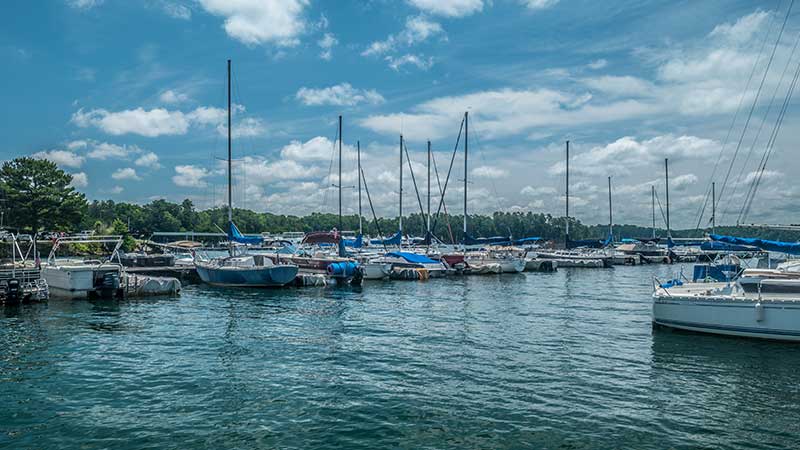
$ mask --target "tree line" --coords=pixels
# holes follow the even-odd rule
[[[71,185],[72,177],[49,161],[30,158],[19,158],[4,163],[0,171],[0,204],[5,227],[31,233],[55,231],[74,232],[85,230],[130,235],[145,238],[155,232],[219,232],[227,224],[227,208],[198,210],[190,199],[175,203],[164,200],[155,200],[145,205],[107,200],[89,201]],[[474,237],[500,236],[517,238],[538,237],[550,240],[562,240],[567,219],[543,213],[523,212],[496,212],[491,215],[476,214],[468,216],[469,234]],[[234,221],[243,233],[268,233],[324,231],[340,228],[339,216],[329,213],[313,213],[303,216],[262,213],[238,208],[233,211]],[[434,235],[446,242],[460,242],[464,239],[462,215],[442,214],[431,219]],[[798,240],[798,232],[734,227],[718,227],[718,233],[793,241]],[[364,233],[371,236],[390,236],[400,228],[398,218],[380,218],[362,217]],[[570,217],[570,238],[575,239],[604,239],[608,233],[608,225],[586,225]],[[402,218],[405,235],[424,236],[428,219],[419,212]],[[639,238],[652,236],[651,228],[632,225],[614,225],[614,238]],[[341,218],[341,230],[358,231],[358,215],[347,215]],[[702,237],[706,230],[673,230],[673,237]],[[666,230],[657,229],[657,236],[666,236]]]

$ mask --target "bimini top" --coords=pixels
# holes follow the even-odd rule
[[[710,237],[713,241],[723,242],[729,244],[751,246],[759,248],[763,250],[789,254],[800,254],[800,243],[796,242],[787,242],[768,240],[756,238],[742,238],[730,236],[712,234]]]
[[[423,264],[437,264],[438,262],[427,257],[427,256],[414,253],[406,252],[391,252],[386,254],[386,256],[395,257],[401,258],[407,261],[412,263]]]
[[[336,231],[330,232],[311,232],[306,234],[301,243],[308,244],[335,244],[339,242],[340,238],[340,234]]]

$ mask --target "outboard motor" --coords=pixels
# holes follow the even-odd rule
[[[17,304],[21,302],[23,294],[22,290],[20,286],[19,280],[15,279],[10,279],[7,283],[5,287],[5,302],[8,304]]]
[[[119,274],[115,272],[107,272],[102,274],[102,278],[100,281],[99,286],[97,286],[99,296],[103,298],[111,298],[119,295],[120,287],[120,281]]]

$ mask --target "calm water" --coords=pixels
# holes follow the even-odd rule
[[[800,448],[800,346],[667,332],[650,328],[649,276],[672,269],[651,267],[606,270],[562,270],[554,274],[531,274],[367,284],[361,289],[222,290],[201,286],[188,286],[180,297],[116,302],[56,301],[0,311],[0,447],[21,449],[270,448],[639,448]]]

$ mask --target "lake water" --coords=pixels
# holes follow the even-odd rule
[[[557,449],[634,448],[799,448],[800,444],[800,346],[655,330],[651,329],[651,275],[666,276],[678,267],[645,266],[608,269],[562,269],[555,273],[439,279],[422,282],[375,282],[359,288],[311,288],[272,290],[227,290],[189,285],[178,298],[114,301],[60,301],[0,309],[0,447],[17,449],[290,448],[380,449],[385,448],[537,448]]]

